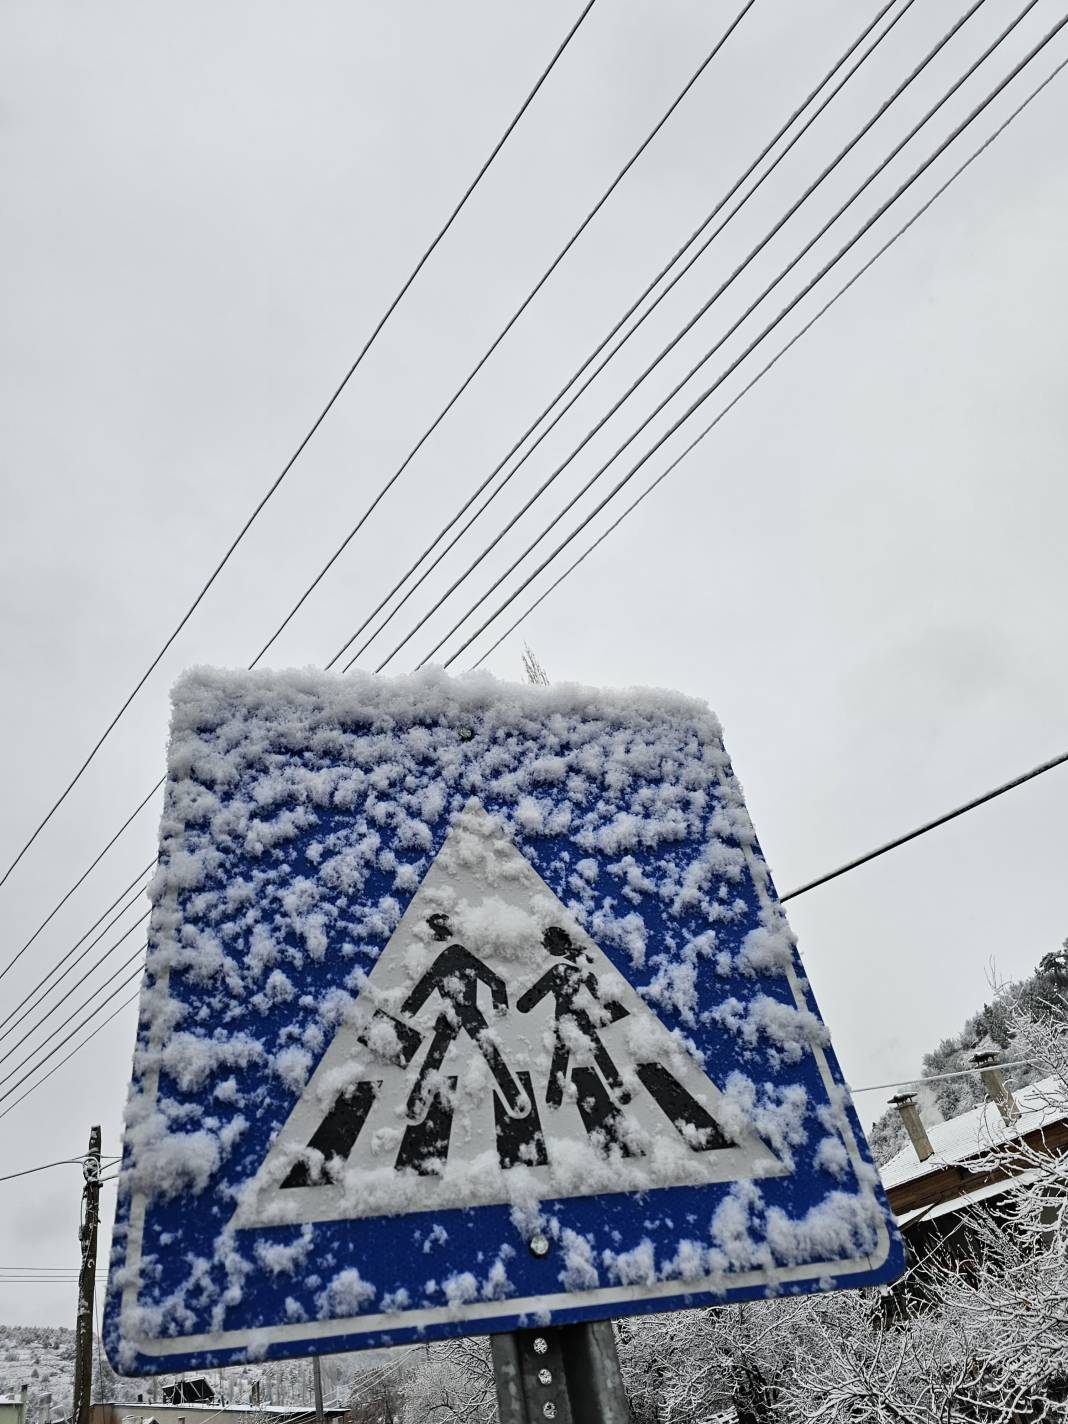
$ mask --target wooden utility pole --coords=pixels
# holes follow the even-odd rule
[[[81,1262],[76,1327],[72,1424],[89,1424],[92,1376],[94,1296],[99,1216],[101,1129],[96,1125],[91,1129],[88,1152],[83,1162],[84,1185],[79,1235],[81,1252]]]

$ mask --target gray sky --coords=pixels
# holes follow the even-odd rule
[[[306,428],[577,14],[578,3],[5,6],[0,153],[4,517],[0,572],[8,692],[0,704],[6,758],[0,857],[6,865],[124,698]],[[1068,741],[1064,360],[1068,78],[1056,83],[487,664],[502,677],[520,677],[525,636],[555,681],[658,684],[706,697],[722,719],[772,872],[783,890],[1063,749]],[[190,662],[246,664],[429,422],[653,123],[737,7],[697,0],[601,0],[320,433],[56,819],[0,892],[4,960],[19,947],[163,771],[168,687]],[[274,648],[274,665],[323,664],[487,473],[876,10],[873,2],[761,0],[431,442]],[[803,953],[846,1074],[855,1085],[900,1078],[989,995],[988,976],[1020,976],[1068,933],[1063,901],[1065,769],[799,901],[790,908]],[[920,3],[374,648],[382,656],[760,237],[964,7]],[[991,0],[495,554],[390,666],[412,667],[1019,9]],[[128,1011],[0,1123],[10,1170],[82,1151],[93,1122],[116,1151],[130,1059],[134,1013]],[[73,1265],[79,1174],[72,1166],[1,1186],[0,1265]],[[145,812],[0,988],[9,1007],[68,948],[151,856],[158,811]],[[782,289],[789,296],[1060,15],[1043,1]],[[73,1323],[73,1289],[0,1285],[0,1321]],[[961,159],[1068,50],[1062,34],[954,151]],[[851,272],[951,169],[949,158],[885,219],[842,273]],[[757,330],[757,317],[708,365],[714,376]],[[710,417],[741,385],[747,365],[707,406]],[[885,1095],[859,1101],[867,1123]]]

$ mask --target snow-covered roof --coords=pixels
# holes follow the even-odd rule
[[[276,1416],[283,1418],[315,1414],[315,1405],[311,1403],[304,1405],[252,1405],[211,1403],[206,1401],[196,1401],[184,1403],[152,1403],[148,1401],[105,1401],[102,1407],[116,1410],[124,1415],[141,1414],[156,1416],[170,1415],[177,1416],[199,1415],[203,1414],[263,1416]],[[326,1405],[323,1411],[326,1417],[338,1416],[346,1412],[343,1407]]]
[[[881,1168],[882,1181],[886,1190],[976,1157],[992,1149],[1068,1118],[1068,1090],[1058,1074],[1013,1092],[1022,1115],[1012,1126],[1005,1123],[995,1104],[990,1101],[944,1122],[924,1124],[934,1152],[921,1163],[911,1142],[903,1148]]]

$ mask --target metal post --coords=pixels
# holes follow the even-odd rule
[[[72,1424],[88,1424],[90,1416],[92,1365],[94,1296],[99,1216],[101,1129],[96,1126],[91,1129],[88,1152],[83,1162],[84,1185],[82,1215],[79,1233],[81,1260],[76,1327]]]
[[[320,1361],[318,1356],[312,1356],[312,1368],[315,1408],[315,1417],[318,1424],[324,1424],[324,1409]]]
[[[630,1410],[624,1392],[611,1321],[599,1321],[535,1330],[522,1330],[490,1337],[500,1424],[540,1424],[547,1419],[558,1424],[630,1424]]]

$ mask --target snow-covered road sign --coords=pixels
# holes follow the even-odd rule
[[[434,674],[394,681],[309,674],[210,674],[186,676],[176,690],[168,786],[107,1310],[108,1354],[123,1372],[167,1372],[262,1355],[293,1355],[886,1281],[901,1271],[901,1246],[722,746],[718,724],[703,705],[666,694],[513,687]]]

